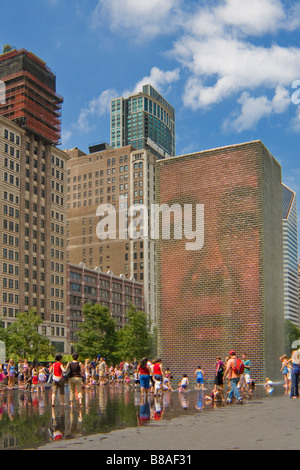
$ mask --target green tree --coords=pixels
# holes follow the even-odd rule
[[[41,360],[46,359],[55,352],[53,347],[47,337],[38,333],[38,328],[43,322],[34,309],[31,309],[27,312],[19,313],[15,322],[11,323],[6,329],[0,329],[0,339],[5,342],[6,348],[6,353],[7,357],[18,357],[27,358],[30,360]]]
[[[290,321],[289,320],[285,320],[285,353],[290,356],[292,348],[291,347],[293,342],[299,340],[300,338],[300,329],[294,324]]]
[[[150,324],[147,315],[143,312],[138,310],[135,306],[131,304],[127,313],[128,321],[122,329],[118,333],[118,355],[121,360],[125,359],[131,362],[134,358],[139,359],[150,354],[152,347],[152,337],[150,331]]]
[[[109,310],[107,307],[97,304],[93,305],[89,304],[85,304],[83,308],[84,322],[80,325],[80,329],[77,334],[79,341],[74,344],[76,351],[84,358],[88,358],[92,359],[96,357],[101,354],[109,364],[113,358],[113,354],[116,349],[117,336],[116,329],[116,321],[112,318]]]

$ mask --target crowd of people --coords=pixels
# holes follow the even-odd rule
[[[186,392],[190,385],[190,381],[195,382],[197,390],[206,390],[204,385],[205,373],[199,364],[196,368],[192,379],[185,374],[175,388],[172,374],[168,367],[164,371],[161,358],[150,361],[147,357],[139,361],[135,359],[131,362],[124,360],[120,364],[108,366],[104,358],[100,356],[92,360],[87,359],[83,362],[79,361],[78,353],[74,353],[71,360],[66,364],[62,364],[62,354],[57,354],[53,363],[46,364],[29,364],[27,358],[16,363],[12,358],[0,367],[0,394],[6,389],[16,388],[34,391],[49,384],[52,388],[52,407],[56,404],[58,392],[60,396],[60,403],[64,405],[65,384],[67,380],[70,388],[70,399],[71,405],[76,396],[81,406],[83,398],[83,389],[98,385],[112,385],[121,384],[141,391],[141,398],[147,398],[149,393],[156,397],[167,391]],[[234,350],[230,350],[228,358],[223,362],[220,356],[216,358],[214,369],[214,386],[210,394],[205,396],[206,400],[230,403],[235,399],[238,404],[243,404],[243,396],[251,396],[255,384],[251,377],[251,362],[245,353],[239,358]],[[282,374],[284,379],[284,386],[290,393],[291,398],[299,398],[298,386],[300,374],[300,349],[293,351],[291,358],[286,355],[280,357]],[[274,384],[270,378],[266,378],[265,387],[269,392]],[[224,386],[227,382],[229,388],[227,397],[224,396]]]

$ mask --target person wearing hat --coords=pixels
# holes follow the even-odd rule
[[[240,374],[239,374],[235,371],[236,359],[236,353],[233,349],[229,353],[230,358],[227,362],[226,369],[224,375],[224,380],[228,375],[228,377],[230,381],[230,391],[228,396],[227,403],[231,403],[234,395],[237,400],[237,403],[240,404],[242,403],[242,398],[238,389],[238,385],[240,378]]]

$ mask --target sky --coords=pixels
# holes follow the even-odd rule
[[[1,0],[0,17],[5,18],[0,27],[0,53],[5,44],[33,52],[47,63],[56,76],[57,93],[64,98],[62,113],[62,149],[77,147],[86,153],[90,145],[110,141],[110,99],[142,90],[142,84],[150,83],[174,106],[176,113],[176,156],[260,139],[282,167],[282,182],[298,194],[298,220],[300,229],[300,164],[299,151],[300,129],[300,1],[261,0],[66,0]]]

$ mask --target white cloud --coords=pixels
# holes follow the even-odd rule
[[[110,105],[111,99],[117,97],[117,92],[112,89],[107,89],[102,92],[97,98],[91,100],[86,107],[81,110],[75,127],[82,132],[88,132],[93,128],[93,124],[90,123],[94,118],[100,117],[108,113],[110,109]]]
[[[218,20],[224,27],[229,26],[235,28],[237,32],[248,35],[259,35],[276,31],[281,24],[281,22],[285,20],[285,15],[282,3],[278,0],[254,0],[248,1],[232,0],[228,0],[221,3],[213,10]]]
[[[62,145],[65,146],[70,140],[72,136],[72,131],[68,130],[64,130],[63,129],[61,138],[62,142]]]
[[[186,21],[184,34],[179,35],[170,54],[187,70],[189,76],[184,87],[183,98],[184,105],[194,110],[207,110],[227,99],[237,103],[240,107],[240,113],[231,114],[225,122],[223,129],[240,131],[255,127],[261,119],[274,113],[284,113],[288,108],[291,101],[289,90],[294,80],[300,77],[300,48],[282,46],[274,42],[270,44],[270,37],[259,45],[253,38],[277,33],[283,30],[290,31],[300,26],[299,15],[300,9],[299,2],[288,11],[281,0],[254,0],[248,2],[237,0],[224,0],[205,7],[201,6]],[[271,101],[268,97],[273,89],[274,97]],[[295,117],[294,128],[299,124]]]
[[[291,102],[289,91],[282,87],[277,87],[273,99],[269,100],[266,96],[253,97],[247,92],[243,92],[241,96],[238,100],[238,104],[240,105],[240,111],[235,113],[224,121],[223,126],[223,130],[227,130],[234,131],[239,133],[245,130],[254,129],[260,120],[269,116],[273,113],[282,113],[287,110]]]
[[[183,65],[189,69],[192,75],[187,82],[184,94],[184,103],[196,109],[208,107],[221,101],[231,95],[238,93],[243,90],[255,89],[260,87],[275,88],[279,86],[286,86],[290,87],[295,77],[300,77],[300,49],[292,48],[285,48],[275,45],[268,48],[254,46],[249,43],[232,39],[218,38],[210,38],[200,43],[193,38],[186,37],[177,41],[173,54]]]
[[[158,92],[163,92],[165,86],[169,85],[179,80],[180,73],[180,69],[178,68],[168,71],[163,71],[157,67],[153,67],[150,72],[150,76],[145,76],[144,78],[137,82],[132,91],[124,91],[121,95],[125,97],[138,92],[142,91],[143,85],[148,84],[152,85]]]
[[[248,92],[243,92],[238,102],[241,106],[241,112],[234,119],[228,118],[223,125],[223,129],[238,132],[255,128],[260,119],[267,116],[271,114],[273,108],[271,102],[264,96],[256,98],[250,96]]]
[[[194,110],[207,110],[229,98],[239,106],[240,114],[228,117],[225,127],[229,129],[250,129],[251,124],[254,128],[261,119],[274,113],[279,114],[285,112],[289,107],[291,83],[300,78],[300,48],[280,45],[275,42],[280,32],[289,32],[300,28],[300,0],[293,3],[280,0],[213,0],[209,2],[181,0],[98,0],[98,5],[94,12],[94,26],[107,21],[114,32],[120,34],[128,33],[131,37],[151,39],[164,34],[176,34],[169,57],[176,60],[187,75],[182,97],[184,105]],[[179,79],[183,74],[178,68],[169,72],[164,72],[154,67],[149,76],[138,82],[133,91],[137,91],[145,83],[151,83],[160,92],[160,88]],[[298,116],[293,123],[294,129],[298,128]],[[273,91],[274,99],[268,98]]]
[[[286,111],[289,106],[291,103],[291,98],[290,94],[288,90],[282,86],[278,86],[275,91],[275,95],[273,99],[273,106],[274,112],[280,114]]]
[[[93,13],[92,19],[94,27],[103,24],[103,19],[108,20],[112,30],[119,33],[130,32],[131,36],[139,38],[151,38],[158,35],[169,33],[177,22],[176,20],[178,8],[181,0],[108,0],[98,0],[98,4]]]

